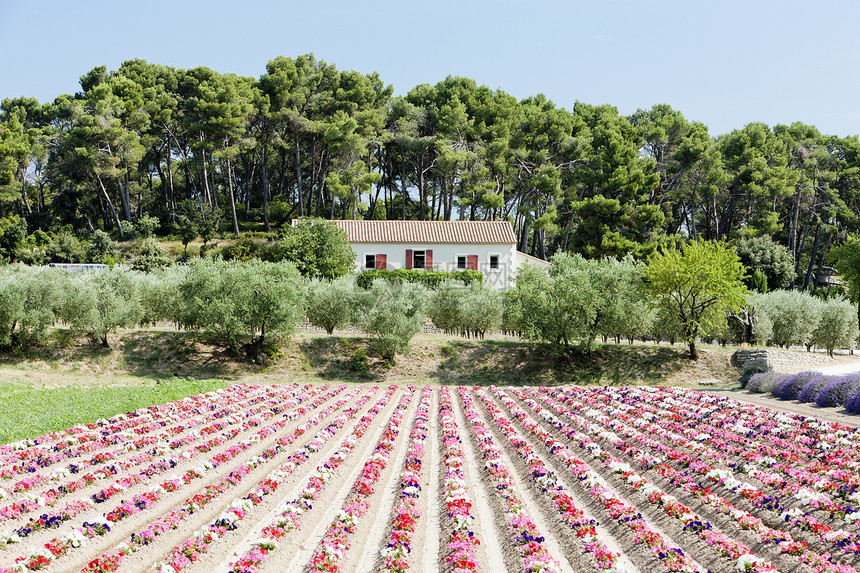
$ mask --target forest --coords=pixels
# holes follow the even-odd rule
[[[121,241],[141,236],[179,236],[189,224],[204,237],[217,233],[239,236],[250,231],[274,234],[293,218],[438,219],[511,220],[520,250],[545,259],[560,251],[591,258],[631,256],[642,261],[661,245],[676,245],[688,240],[749,240],[769,237],[793,266],[786,282],[771,288],[807,287],[813,269],[825,265],[829,253],[860,227],[860,140],[822,134],[813,126],[751,123],[727,134],[709,134],[707,126],[662,103],[624,117],[613,105],[576,102],[567,110],[539,94],[522,100],[467,78],[451,76],[434,85],[422,84],[398,97],[378,74],[344,70],[308,54],[271,59],[258,79],[205,68],[181,69],[137,59],[124,62],[116,71],[99,66],[81,75],[79,93],[59,95],[49,104],[27,96],[4,98],[0,107],[0,243],[5,260],[27,260],[28,249],[69,234],[83,240],[106,233]]]

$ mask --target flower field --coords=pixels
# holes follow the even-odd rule
[[[852,428],[681,389],[643,388],[388,386],[295,384],[272,386],[238,385],[0,447],[0,573],[31,571],[281,572],[285,571],[444,572],[730,571],[854,572],[860,570],[860,432]]]

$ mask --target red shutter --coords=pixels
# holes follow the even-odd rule
[[[407,249],[405,258],[406,258],[405,264],[405,268],[408,269],[412,269],[413,267],[413,252],[411,249]]]
[[[377,254],[375,257],[375,268],[378,269],[383,269],[383,270],[387,269],[387,254]]]
[[[431,250],[426,250],[425,253],[425,269],[428,270],[432,270],[433,268],[432,255],[433,251]]]
[[[467,270],[478,270],[478,255],[467,255]]]

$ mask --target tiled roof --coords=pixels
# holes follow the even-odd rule
[[[390,220],[333,220],[334,224],[345,230],[351,243],[390,243],[425,244],[514,244],[516,239],[509,221],[412,221]]]

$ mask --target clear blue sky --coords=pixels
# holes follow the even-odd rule
[[[559,106],[571,109],[575,101],[615,105],[623,115],[666,102],[690,119],[706,123],[712,136],[729,132],[755,120],[772,125],[799,121],[816,126],[823,133],[843,136],[860,134],[860,3],[855,0],[717,0],[689,0],[646,2],[639,0],[562,1],[558,0],[471,0],[422,2],[377,0],[351,1],[331,0],[226,2],[222,0],[125,2],[0,0],[0,98],[24,95],[47,101],[79,90],[78,77],[99,64],[115,70],[123,60],[137,58],[182,68],[205,67],[259,78],[271,58],[311,53],[339,68],[377,73],[401,95],[420,83],[435,83],[450,75],[462,75],[520,98],[543,92]]]

